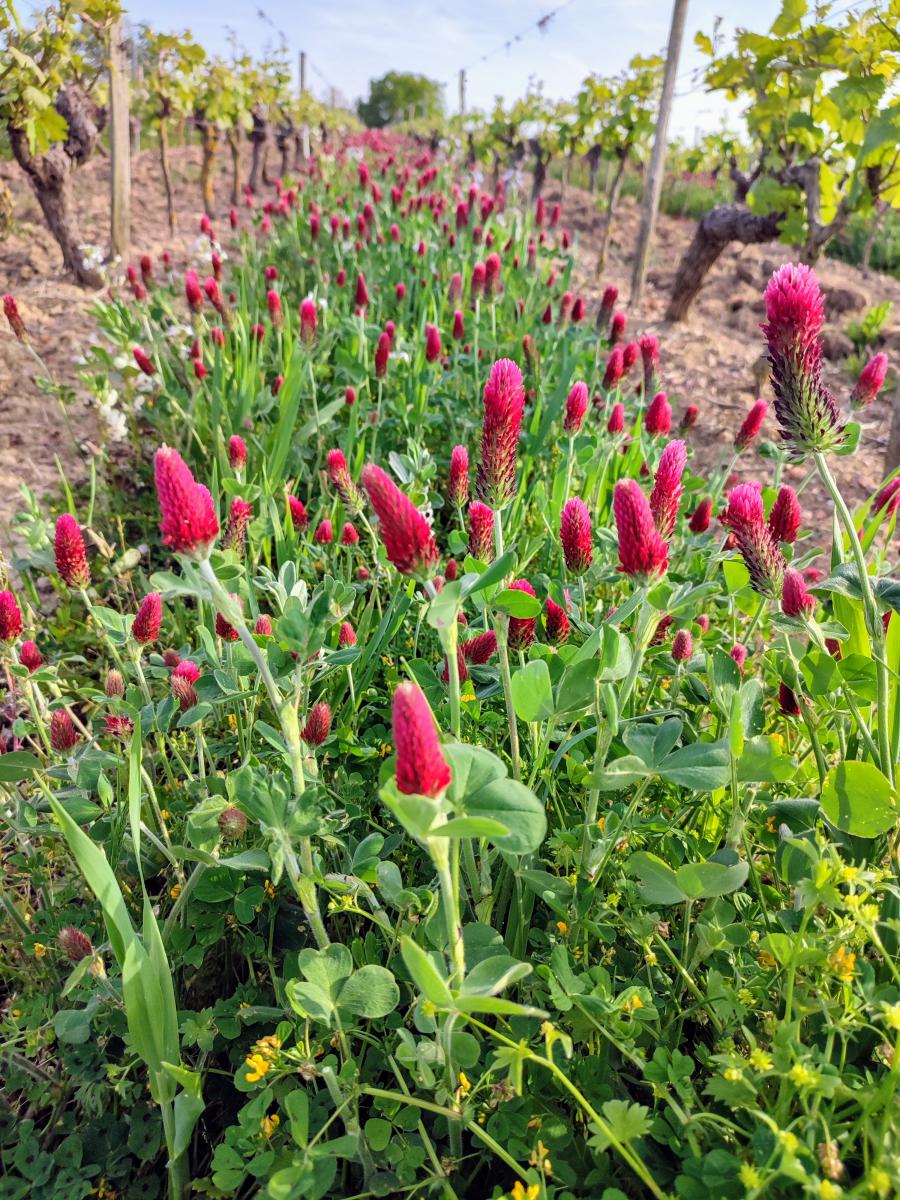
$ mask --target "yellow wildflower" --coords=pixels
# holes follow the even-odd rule
[[[819,1187],[818,1194],[821,1200],[835,1200],[842,1195],[842,1188],[828,1179],[821,1181]]]
[[[227,722],[232,732],[236,731],[237,727],[237,719],[235,713],[229,713],[227,717]]]
[[[756,1048],[750,1053],[749,1060],[752,1066],[761,1071],[773,1069],[773,1060],[771,1056],[760,1048]]]
[[[748,1191],[760,1187],[762,1183],[762,1177],[759,1171],[750,1164],[745,1163],[740,1167],[739,1174],[740,1180]]]
[[[776,964],[774,957],[768,950],[762,950],[758,956],[759,965],[764,969],[772,969]]]
[[[856,955],[844,946],[839,946],[829,957],[828,962],[835,974],[844,982],[848,982],[852,980],[854,973]]]
[[[33,948],[35,957],[39,959],[44,958],[47,953],[47,946],[44,944],[36,941]]]
[[[839,877],[842,883],[851,883],[856,881],[861,873],[860,868],[854,865],[847,864],[840,869]]]
[[[795,1134],[789,1131],[782,1131],[778,1133],[778,1138],[783,1148],[790,1153],[795,1153],[799,1146],[799,1141]]]
[[[379,746],[379,750],[378,752],[380,757],[384,758],[388,756],[392,753],[392,747],[389,743],[385,742]]]
[[[471,1091],[472,1085],[470,1081],[463,1071],[458,1072],[458,1083],[459,1091],[463,1096],[467,1095]]]
[[[737,1082],[743,1079],[743,1071],[739,1068],[734,1067],[725,1069],[724,1074],[725,1080],[731,1082]]]
[[[172,899],[177,899],[181,892],[182,888],[181,883],[176,883],[169,889],[169,894]]]
[[[275,888],[269,879],[267,878],[264,883],[264,893],[271,898],[274,898],[276,894]]]
[[[245,1064],[249,1069],[246,1076],[247,1082],[254,1083],[259,1081],[270,1071],[271,1063],[259,1053],[251,1053],[245,1060]]]
[[[280,1124],[280,1118],[278,1114],[265,1115],[261,1120],[260,1124],[262,1135],[266,1140],[270,1139]]]
[[[568,924],[564,921],[561,920],[557,922],[557,928],[560,934],[564,936],[568,933],[569,929]]]
[[[623,1011],[630,1014],[644,1007],[643,1002],[638,994],[635,993],[627,998],[623,1005]]]
[[[537,1200],[540,1194],[540,1185],[536,1184],[532,1184],[524,1186],[520,1180],[516,1180],[510,1193],[511,1200]]]
[[[813,1085],[817,1082],[818,1076],[806,1066],[800,1063],[796,1063],[787,1074],[789,1078],[797,1087],[808,1087]]]
[[[891,1005],[883,1005],[882,1015],[887,1026],[893,1030],[900,1030],[900,1001]]]
[[[170,817],[170,812],[166,809],[160,809],[160,816],[163,821],[167,821]]]

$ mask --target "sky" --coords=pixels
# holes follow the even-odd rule
[[[420,72],[445,84],[448,109],[456,111],[459,68],[467,67],[467,107],[489,109],[498,93],[508,101],[524,94],[530,79],[543,82],[545,95],[553,100],[572,97],[587,73],[615,74],[637,53],[661,52],[666,45],[671,14],[671,0],[455,0],[453,4],[424,0],[375,0],[310,4],[291,0],[192,0],[124,0],[130,20],[175,32],[188,27],[208,51],[226,53],[229,28],[249,51],[259,53],[281,31],[293,51],[308,53],[308,85],[324,100],[331,85],[352,102],[368,91],[368,81],[392,69]],[[690,0],[670,132],[691,142],[697,132],[717,128],[734,110],[723,97],[707,95],[692,79],[692,72],[705,61],[692,42],[698,29],[711,34],[717,17],[727,37],[737,25],[764,33],[780,10],[780,0]],[[560,10],[540,33],[536,22],[555,8]],[[507,50],[503,45],[518,33],[523,36]],[[732,115],[730,128],[738,128],[738,118]]]

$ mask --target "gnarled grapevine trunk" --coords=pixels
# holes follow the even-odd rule
[[[589,190],[592,195],[596,194],[598,172],[602,154],[602,147],[599,145],[593,145],[584,156],[588,163],[589,171]]]
[[[194,118],[195,124],[201,135],[202,158],[201,163],[200,182],[205,214],[212,219],[215,215],[214,209],[215,199],[213,172],[215,159],[219,146],[219,131],[215,122],[209,120],[201,113],[196,113]]]
[[[7,129],[14,157],[26,175],[38,201],[48,226],[62,252],[64,266],[81,286],[97,288],[103,285],[102,277],[84,263],[76,217],[71,202],[71,177],[75,168],[89,158],[95,148],[99,132],[94,117],[94,109],[88,96],[76,85],[60,92],[55,107],[68,124],[66,141],[53,144],[44,154],[32,154],[25,131],[9,122]]]
[[[777,238],[783,214],[754,215],[746,205],[719,205],[705,215],[700,222],[693,238],[680,263],[666,315],[666,320],[679,321],[684,318],[699,291],[708,272],[729,243],[735,241],[745,244],[757,244]]]
[[[251,111],[253,125],[247,136],[252,148],[251,159],[251,167],[249,179],[249,187],[254,193],[258,190],[261,174],[265,179],[265,154],[268,138],[268,123],[262,107],[258,105],[254,105]]]
[[[290,149],[294,134],[294,126],[288,122],[276,124],[275,131],[275,140],[280,156],[280,173],[283,178],[287,176],[290,170]]]
[[[600,278],[605,270],[612,226],[621,192],[626,160],[626,155],[620,155],[616,173],[611,186],[608,197],[596,268],[596,278]]]
[[[227,138],[232,160],[232,181],[230,202],[232,207],[237,206],[240,200],[240,183],[241,173],[240,150],[240,137],[239,132],[235,127],[228,131]]]
[[[174,195],[168,156],[169,149],[168,120],[170,113],[170,106],[167,101],[164,101],[159,117],[159,145],[160,163],[166,196],[167,218],[170,232],[175,232],[176,222]]]

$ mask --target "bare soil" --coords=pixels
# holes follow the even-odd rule
[[[57,459],[71,483],[83,479],[91,455],[97,452],[95,414],[77,385],[75,360],[93,335],[91,307],[98,294],[81,290],[61,274],[61,255],[42,221],[39,207],[14,163],[0,163],[0,180],[10,185],[15,203],[16,229],[0,247],[0,292],[14,292],[34,346],[57,380],[74,390],[67,416],[76,434],[74,445],[55,400],[42,394],[34,379],[41,374],[33,358],[0,321],[0,524],[5,524],[21,505],[20,487],[28,486],[40,496],[58,485]],[[701,416],[689,438],[700,470],[717,464],[754,399],[768,390],[760,369],[762,293],[771,271],[791,254],[780,244],[727,248],[716,265],[686,322],[668,326],[663,316],[678,263],[694,232],[694,221],[660,215],[646,298],[639,310],[629,312],[629,337],[650,329],[661,339],[663,381],[677,412],[691,401],[699,405]],[[198,181],[200,148],[186,147],[172,151],[178,221],[176,235],[169,236],[160,168],[154,151],[141,152],[133,161],[133,257],[170,250],[176,263],[188,260],[197,235],[201,209]],[[900,281],[874,272],[866,279],[855,267],[824,259],[817,269],[828,297],[828,383],[842,400],[854,382],[844,362],[851,348],[845,326],[887,298],[895,305],[883,332],[881,346],[900,364]],[[563,220],[577,235],[576,277],[592,317],[603,285],[615,283],[627,310],[632,254],[639,226],[639,208],[631,198],[624,201],[614,227],[607,267],[600,282],[593,276],[601,219],[591,195],[569,186],[563,202]],[[884,463],[890,424],[891,397],[885,393],[865,415],[861,450],[851,458],[836,460],[837,473],[853,502],[866,498],[896,464]],[[77,173],[74,190],[85,244],[108,245],[109,160],[98,156]],[[810,527],[827,529],[825,498],[812,487],[803,501]],[[228,155],[222,154],[216,181],[220,223],[226,219],[230,186]],[[771,479],[772,467],[750,449],[738,467],[742,478]],[[770,416],[763,436],[778,435]],[[804,472],[792,467],[787,477],[795,482]],[[548,189],[548,201],[558,198],[558,184]]]

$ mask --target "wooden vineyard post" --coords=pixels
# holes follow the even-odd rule
[[[631,304],[639,304],[642,298],[660,198],[664,172],[667,143],[667,132],[689,0],[674,0],[664,75],[653,148],[644,190],[642,216],[638,245],[634,263],[631,292]]]
[[[119,20],[110,27],[108,38],[108,59],[110,106],[110,170],[111,192],[111,257],[126,257],[130,247],[130,194],[131,188],[128,65],[126,61],[124,21]]]
[[[300,51],[299,60],[299,74],[300,96],[302,100],[306,93],[306,77],[307,57],[305,51]],[[308,160],[310,153],[310,142],[309,125],[305,120],[302,125],[301,133],[302,145],[302,155],[303,161]]]
[[[466,111],[466,73],[465,69],[460,69],[458,83],[459,105],[459,113],[460,117],[465,117]]]

